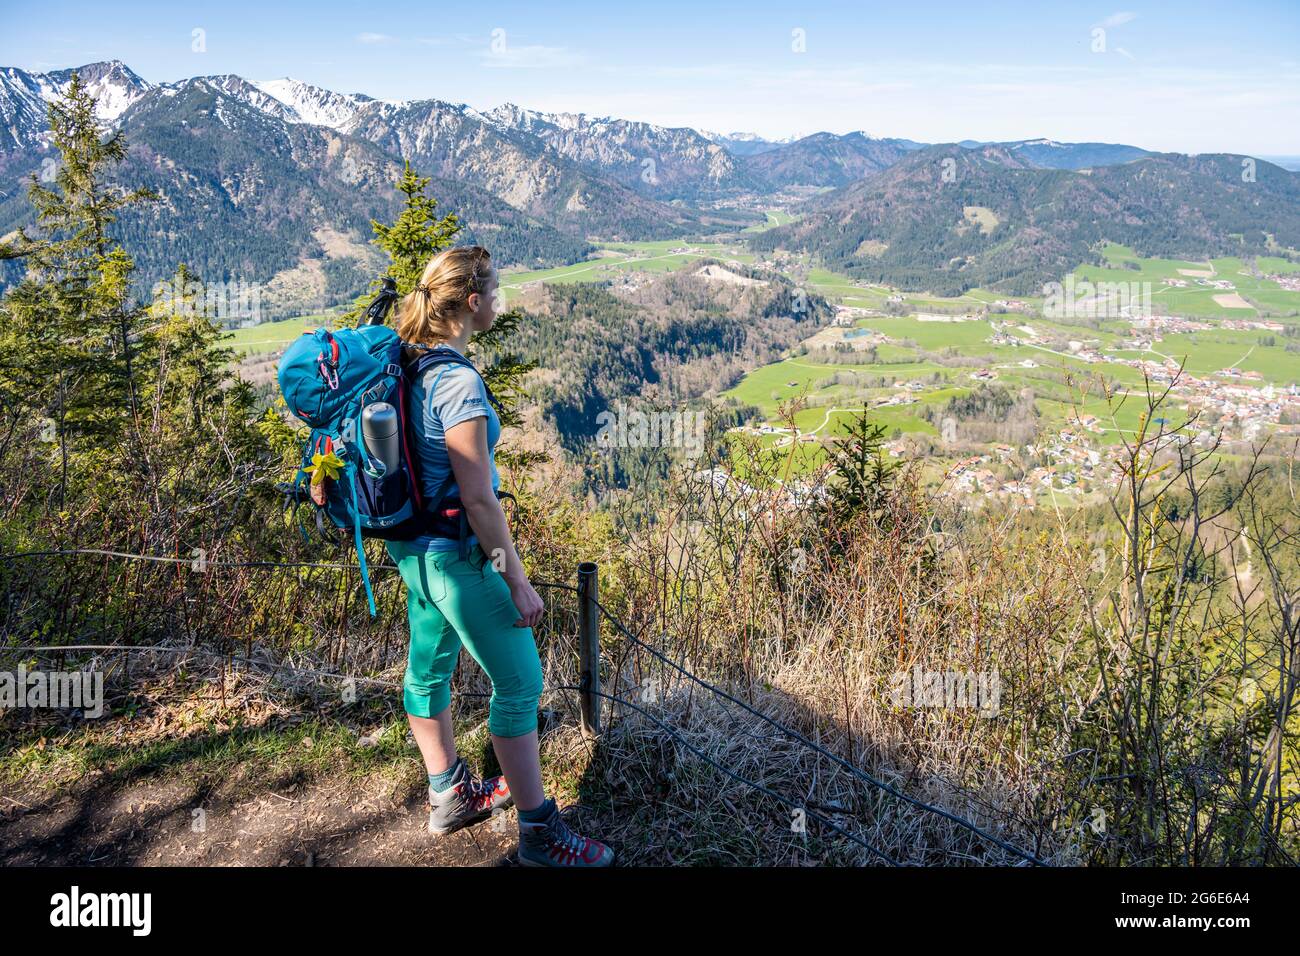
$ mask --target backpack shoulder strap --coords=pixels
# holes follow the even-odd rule
[[[406,363],[405,376],[402,388],[406,389],[414,385],[427,370],[440,366],[464,366],[473,370],[483,384],[489,400],[500,414],[501,408],[487,383],[472,362],[452,349],[419,347],[417,356]],[[451,485],[454,481],[454,477],[449,475],[435,496],[423,502],[423,509],[429,512],[437,511],[441,506]],[[411,467],[415,469],[415,460],[411,458]],[[419,480],[418,475],[415,479],[418,485]],[[462,539],[462,550],[465,543]]]
[[[467,367],[473,370],[483,384],[489,400],[500,415],[501,409],[500,404],[476,367],[470,360],[449,348],[421,348],[419,355],[409,364],[408,382],[412,384],[428,369],[440,365],[457,365]]]

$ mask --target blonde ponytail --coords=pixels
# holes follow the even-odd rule
[[[402,341],[423,345],[436,345],[453,338],[456,332],[450,321],[466,306],[470,294],[483,294],[487,288],[492,270],[489,251],[479,246],[449,248],[434,256],[426,266],[415,289],[400,301],[396,330]]]

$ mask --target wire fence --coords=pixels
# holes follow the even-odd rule
[[[582,595],[578,587],[561,582],[533,581],[536,588],[571,591],[590,601],[627,641],[716,697],[758,718],[789,739],[829,759],[863,783],[918,810],[946,820],[1027,863],[1037,866],[1052,865],[1040,857],[991,833],[966,818],[902,792],[779,721],[692,672],[641,639],[597,599]],[[543,689],[593,695],[638,713],[706,763],[734,781],[805,814],[833,832],[868,851],[874,857],[893,867],[903,864],[802,801],[787,797],[726,767],[686,740],[680,732],[640,705],[622,697],[579,685],[557,684]],[[194,647],[171,647],[164,645],[79,644],[75,645],[16,645],[0,648],[5,653],[111,652],[197,655],[256,668],[317,678],[344,680],[401,690],[401,683],[366,676],[306,668]],[[193,557],[139,554],[102,548],[74,548],[0,554],[0,562],[45,557],[92,555],[117,559],[191,565],[196,571],[214,567],[360,570],[358,565],[343,563],[211,560],[203,553]],[[397,570],[396,564],[371,564],[370,570]],[[458,697],[484,697],[488,694],[460,691]]]

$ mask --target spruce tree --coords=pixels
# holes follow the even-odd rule
[[[847,423],[843,436],[830,447],[830,457],[836,476],[829,486],[829,510],[838,523],[847,523],[865,514],[880,522],[885,501],[895,475],[896,465],[887,458],[883,447],[885,428],[870,421],[868,411],[865,407]]]
[[[112,226],[119,211],[152,198],[147,190],[127,191],[112,183],[113,167],[127,157],[121,134],[104,136],[94,115],[94,101],[77,76],[49,110],[53,142],[62,160],[51,183],[33,180],[28,191],[36,213],[36,228],[22,231],[0,253],[24,262],[26,276],[0,303],[0,388],[5,434],[25,445],[24,486],[48,489],[43,496],[61,504],[58,524],[84,522],[84,540],[174,544],[183,535],[203,536],[202,526],[216,519],[230,520],[227,502],[241,499],[252,485],[257,467],[268,467],[268,424],[257,422],[254,390],[231,372],[233,353],[220,342],[225,333],[204,310],[199,278],[182,264],[165,287],[170,293],[145,306],[136,297],[134,260],[114,239]],[[41,451],[41,442],[57,441],[54,458]]]
[[[414,290],[428,261],[437,253],[452,246],[461,226],[458,218],[453,212],[439,217],[437,200],[426,193],[430,178],[418,176],[408,162],[395,188],[404,196],[402,212],[391,225],[372,220],[371,226],[376,237],[371,241],[389,254],[390,264],[385,274],[396,281],[399,295],[405,295]],[[380,285],[377,279],[373,287]]]
[[[462,224],[455,214],[438,215],[438,201],[425,193],[431,179],[419,176],[407,162],[396,187],[404,198],[402,211],[391,225],[372,220],[373,242],[389,255],[390,264],[385,274],[395,280],[399,295],[406,295],[414,290],[429,260],[439,252],[454,245]],[[469,357],[476,361],[487,384],[501,404],[500,417],[504,427],[523,424],[517,407],[524,396],[523,380],[536,366],[536,362],[523,360],[507,348],[523,317],[516,309],[498,314],[492,329],[477,333],[471,339]],[[504,463],[523,466],[547,460],[544,454],[501,449],[497,457]],[[363,313],[368,299],[357,300],[348,318],[359,318]],[[372,285],[372,293],[381,286],[377,278]]]
[[[20,229],[15,239],[0,248],[0,257],[24,259],[26,274],[0,305],[0,350],[11,358],[0,367],[0,391],[7,413],[39,421],[52,420],[59,440],[63,472],[61,487],[66,490],[68,457],[81,443],[110,448],[139,428],[139,400],[136,355],[149,344],[144,312],[132,296],[133,260],[109,235],[119,210],[154,198],[148,190],[125,191],[109,182],[112,169],[126,158],[126,147],[120,131],[105,137],[94,112],[95,100],[75,73],[65,93],[47,107],[53,145],[59,155],[57,170],[49,187],[33,175],[27,191],[36,212],[36,235]]]
[[[195,292],[204,288],[195,273],[182,263],[167,283],[161,286],[168,294],[156,298],[150,309],[154,350],[157,356],[156,371],[150,384],[160,406],[177,417],[188,420],[190,428],[199,429],[201,418],[232,384],[229,368],[235,358],[235,351],[222,343],[227,335],[213,317],[208,315]]]

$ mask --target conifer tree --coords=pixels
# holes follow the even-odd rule
[[[371,226],[375,234],[374,242],[390,256],[390,263],[386,275],[396,280],[399,295],[405,295],[414,290],[427,263],[437,253],[452,246],[461,226],[458,218],[453,212],[439,217],[437,200],[426,193],[430,178],[418,176],[408,162],[395,188],[404,196],[402,212],[391,225],[372,220]]]
[[[64,94],[48,109],[53,142],[62,160],[51,182],[32,181],[29,191],[36,214],[36,228],[21,231],[0,253],[24,262],[26,277],[0,301],[0,391],[4,433],[21,442],[57,441],[54,459],[29,443],[24,481],[50,489],[49,499],[78,506],[61,512],[86,519],[104,539],[174,541],[181,525],[199,525],[218,516],[213,502],[237,499],[251,484],[258,467],[268,466],[269,423],[257,423],[253,387],[231,374],[232,351],[222,345],[223,330],[205,310],[200,279],[183,264],[146,307],[133,289],[135,263],[111,234],[117,212],[151,198],[149,191],[125,191],[112,183],[113,167],[127,157],[121,134],[103,136],[94,113],[94,99],[75,75]]]
[[[153,327],[153,345],[157,356],[156,375],[151,383],[158,403],[162,408],[188,420],[191,427],[198,428],[203,414],[231,383],[229,368],[235,357],[234,351],[223,343],[226,334],[215,319],[207,313],[194,293],[203,287],[195,273],[183,262],[177,268],[171,280],[158,287],[167,294],[155,298],[149,312]]]
[[[402,211],[391,225],[372,220],[373,242],[389,255],[390,265],[385,274],[395,280],[399,295],[405,295],[414,290],[429,260],[438,252],[453,246],[462,225],[455,214],[438,215],[438,201],[425,193],[431,179],[419,176],[407,162],[395,188],[404,196]],[[523,360],[507,348],[523,317],[516,309],[499,313],[492,329],[472,336],[470,357],[476,361],[485,380],[501,404],[501,419],[504,426],[521,425],[518,404],[524,396],[523,378],[536,367],[536,362]],[[543,454],[503,449],[497,455],[502,461],[521,466],[547,460]],[[357,301],[348,317],[360,317],[369,301],[363,298]],[[380,287],[377,279],[372,285],[372,292]]]
[[[70,448],[85,440],[104,448],[122,440],[140,422],[136,356],[148,344],[144,310],[135,302],[131,288],[134,261],[109,235],[119,210],[155,198],[148,190],[125,191],[108,181],[113,168],[126,157],[126,147],[120,131],[105,137],[94,112],[95,100],[75,73],[66,91],[47,108],[53,144],[60,158],[50,187],[32,175],[28,192],[36,212],[36,235],[20,229],[16,238],[0,248],[0,257],[24,259],[27,274],[0,305],[0,349],[11,358],[0,367],[0,395],[9,414],[39,420],[48,415],[55,425],[63,464],[62,489],[66,489]]]
[[[864,513],[878,520],[896,470],[894,463],[886,458],[883,446],[885,433],[884,427],[870,421],[866,407],[848,421],[844,436],[831,446],[830,457],[837,477],[829,486],[829,509],[837,521],[846,523]]]

